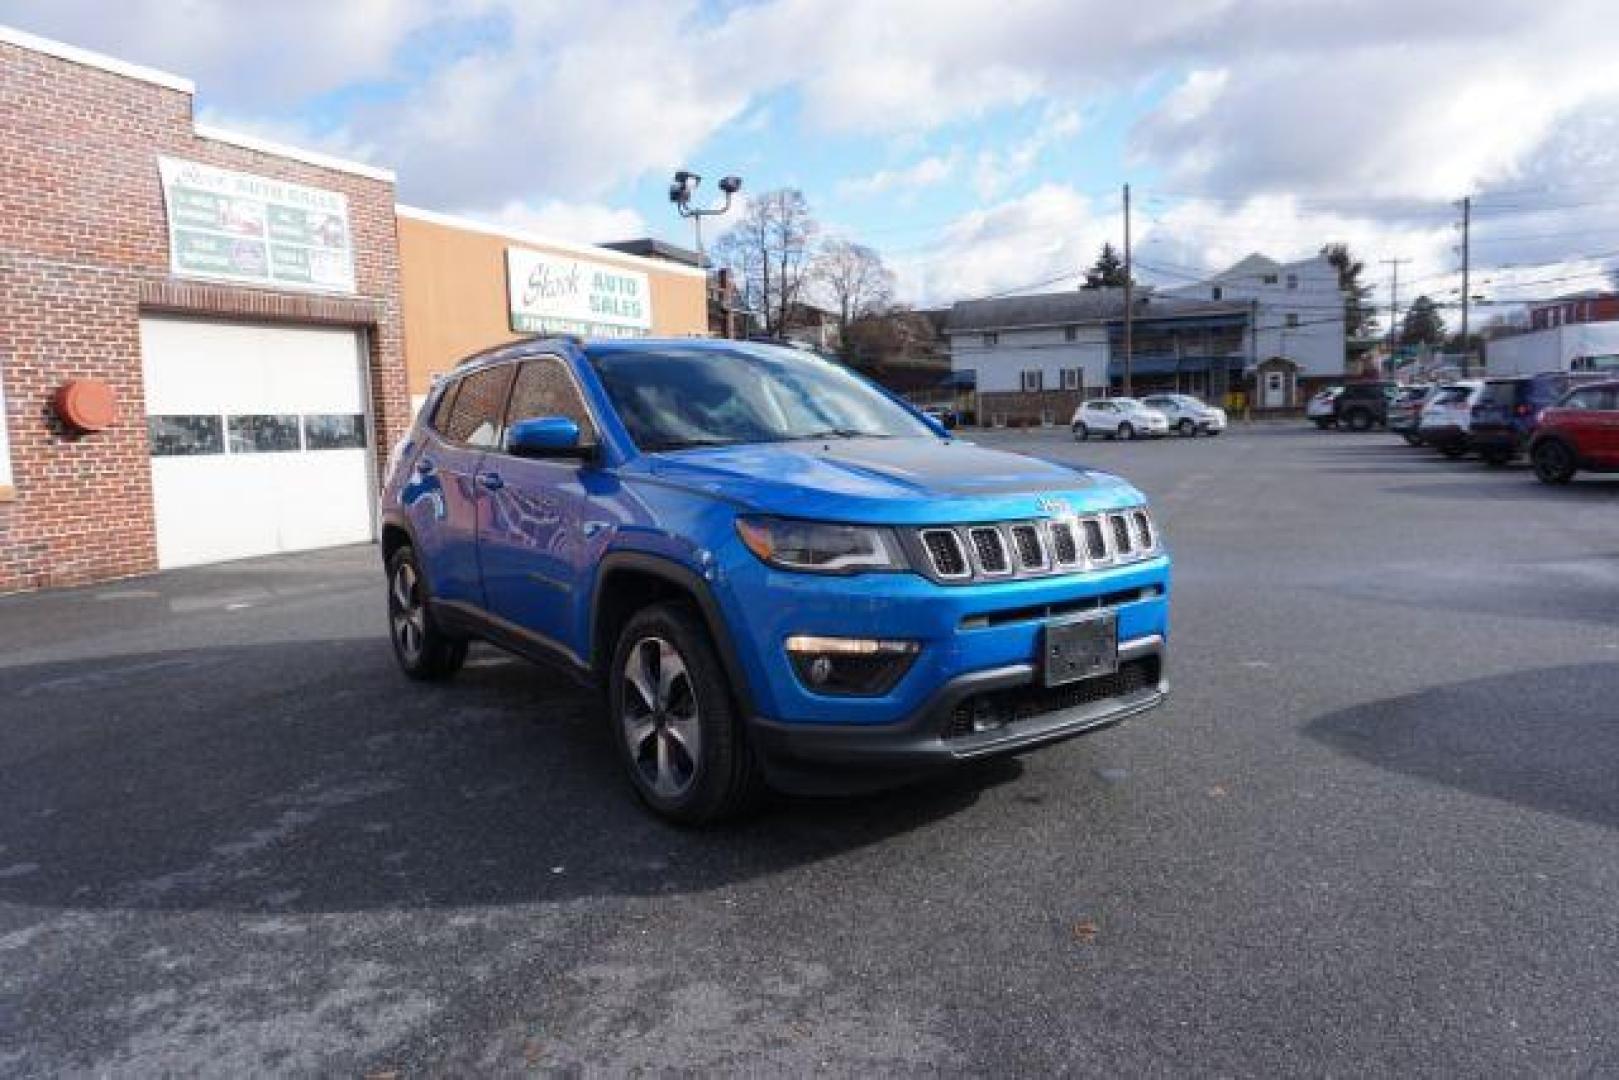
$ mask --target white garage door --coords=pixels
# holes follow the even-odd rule
[[[371,423],[361,335],[353,330],[255,325],[168,318],[143,318],[141,331],[159,566],[169,568],[366,541],[375,537]]]

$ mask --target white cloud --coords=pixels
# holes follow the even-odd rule
[[[1043,112],[1032,132],[1005,150],[984,150],[979,153],[975,162],[972,181],[975,194],[987,201],[996,198],[1035,169],[1046,150],[1078,134],[1082,126],[1080,112],[1073,107],[1051,103]]]
[[[868,197],[893,192],[903,192],[937,185],[952,177],[959,167],[960,157],[959,150],[952,150],[948,154],[928,156],[900,169],[882,169],[868,175],[844,180],[837,186],[841,195],[853,197]]]
[[[1104,240],[1116,239],[1120,214],[1115,207],[1099,207],[1090,198],[1064,185],[1046,184],[1018,198],[963,215],[944,228],[936,240],[919,249],[888,257],[898,279],[899,293],[925,305],[1037,284],[1041,292],[1074,286],[1074,281],[1040,284],[1051,278],[1077,275],[1080,268],[1091,263]]]

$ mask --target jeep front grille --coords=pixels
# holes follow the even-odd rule
[[[968,530],[980,572],[986,575],[995,576],[1010,573],[1012,568],[1009,561],[1005,543],[1000,530],[995,527],[975,527]]]
[[[971,576],[962,544],[956,533],[950,529],[929,529],[922,532],[921,537],[934,573],[941,578],[948,580],[963,579]]]
[[[1156,530],[1145,507],[1076,518],[930,527],[918,530],[914,537],[923,559],[922,568],[937,580],[953,583],[995,579],[1037,577],[1126,564],[1150,558],[1159,552]]]

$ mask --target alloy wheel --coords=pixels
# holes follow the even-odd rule
[[[401,561],[396,569],[390,590],[392,627],[395,640],[403,656],[413,663],[421,657],[426,637],[426,616],[421,594],[420,581],[414,566],[409,561]]]
[[[662,637],[648,637],[638,640],[628,654],[624,668],[620,728],[638,776],[653,793],[666,798],[677,798],[689,790],[695,781],[701,756],[701,733],[698,704],[691,676],[679,651]]]

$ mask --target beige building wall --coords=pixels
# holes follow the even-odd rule
[[[508,311],[505,252],[511,247],[582,258],[647,274],[650,283],[652,334],[659,337],[708,336],[705,273],[695,268],[584,245],[559,242],[401,206],[397,213],[406,368],[411,399],[418,400],[427,393],[435,376],[446,372],[467,355],[526,336],[511,331]]]

